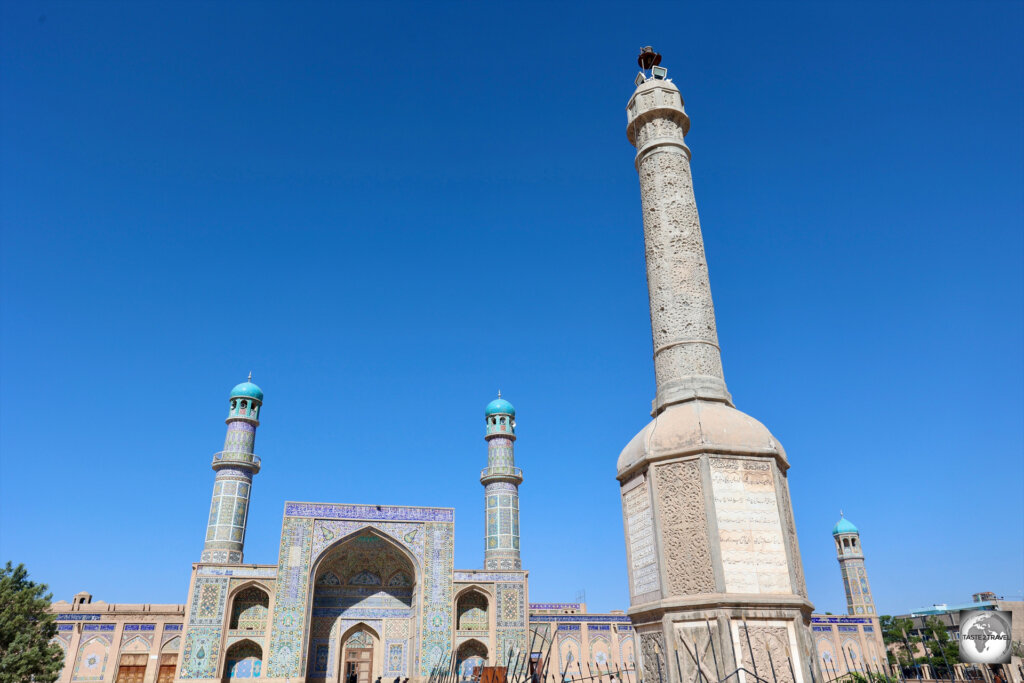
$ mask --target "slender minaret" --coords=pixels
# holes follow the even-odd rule
[[[486,439],[488,446],[488,467],[482,470],[480,481],[485,487],[486,515],[485,557],[484,568],[490,570],[521,570],[519,523],[519,505],[518,486],[523,482],[522,471],[514,464],[515,420],[515,410],[511,403],[501,398],[499,391],[498,398],[490,402],[485,409],[486,429]]]
[[[843,516],[841,511],[841,517],[832,530],[845,591],[849,615],[875,615],[875,607],[868,581],[858,528]]]
[[[788,463],[783,447],[760,422],[735,409],[725,383],[700,223],[694,196],[690,165],[691,153],[684,139],[690,124],[679,89],[668,79],[659,54],[646,47],[638,60],[642,69],[627,107],[627,137],[637,150],[635,161],[640,183],[652,330],[656,390],[651,421],[624,449],[618,461],[627,550],[631,605],[629,612],[639,637],[644,680],[696,681],[700,678],[693,652],[697,652],[706,676],[718,679],[740,667],[766,677],[773,666],[778,682],[820,680],[810,632],[812,605],[807,598],[787,484]]]
[[[242,563],[249,500],[253,475],[260,470],[260,460],[253,451],[263,397],[261,389],[249,380],[234,387],[231,393],[227,432],[223,451],[214,455],[212,466],[216,474],[209,519],[201,562],[235,564]]]

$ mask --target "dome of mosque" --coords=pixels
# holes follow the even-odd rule
[[[858,528],[844,517],[842,517],[835,525],[832,532],[835,535],[846,533],[859,533]]]
[[[488,416],[498,414],[507,414],[515,416],[515,410],[511,403],[499,397],[488,404],[485,410],[485,415]]]
[[[251,382],[247,381],[235,386],[231,392],[231,398],[238,397],[249,397],[261,401],[263,400],[263,392],[258,386]]]

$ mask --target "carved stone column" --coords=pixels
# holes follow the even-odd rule
[[[642,76],[627,108],[627,136],[637,149],[636,164],[640,180],[657,390],[650,423],[625,447],[618,462],[629,567],[631,617],[638,636],[644,680],[697,683],[699,665],[707,679],[718,681],[741,667],[761,677],[785,683],[821,682],[810,631],[811,604],[807,599],[786,476],[789,466],[783,447],[760,422],[735,409],[725,383],[700,224],[693,191],[689,149],[684,140],[690,124],[678,89],[661,71],[654,77]],[[751,683],[754,679],[741,671],[739,683]]]

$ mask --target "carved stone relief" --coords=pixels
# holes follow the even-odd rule
[[[795,527],[792,507],[788,487],[788,477],[784,474],[780,474],[780,496],[783,508],[783,513],[786,517],[787,525],[787,536],[792,556],[793,568],[797,584],[795,588],[797,593],[806,598],[807,591]]]
[[[721,642],[718,636],[717,623],[710,623],[710,632],[706,621],[687,623],[678,623],[674,625],[674,630],[677,648],[679,652],[679,662],[682,683],[703,683],[721,680],[724,674],[720,670],[720,664],[725,665],[719,658],[719,654],[712,646],[712,633],[717,642]]]
[[[669,381],[692,375],[723,377],[713,305],[699,217],[693,191],[689,160],[677,147],[675,151],[658,151],[643,157],[639,167],[653,340],[656,351],[655,365],[658,387]]]
[[[794,683],[792,671],[790,667],[792,660],[788,629],[784,626],[764,625],[747,622],[746,627],[741,623],[738,627],[739,641],[743,666],[761,678],[772,680],[781,683]],[[753,650],[753,658],[751,658],[751,646]],[[747,677],[748,682],[753,677]]]
[[[659,630],[640,632],[643,678],[644,682],[659,682],[669,680],[669,672],[666,667],[664,634]]]
[[[671,553],[671,557],[666,557],[666,566],[670,595],[677,596],[716,592],[699,462],[694,460],[661,465],[656,468],[657,488],[659,499],[659,516],[663,541],[666,553]]]

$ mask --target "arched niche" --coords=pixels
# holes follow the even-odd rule
[[[612,664],[612,653],[609,639],[603,635],[595,635],[589,637],[589,657],[587,661],[591,662],[599,668],[604,669]]]
[[[342,633],[339,639],[340,643],[338,677],[343,683],[370,683],[376,677],[381,675],[383,650],[380,635],[375,629],[364,623],[358,623]]]
[[[73,676],[74,680],[91,679],[99,680],[103,678],[106,667],[110,649],[110,641],[104,636],[98,635],[83,639],[77,652]]]
[[[559,667],[564,670],[568,667],[575,670],[578,665],[581,665],[581,646],[579,641],[576,637],[565,635],[559,632],[558,637]]]
[[[481,631],[489,630],[490,599],[481,589],[473,587],[463,591],[456,597],[456,629],[460,631],[468,630]]]
[[[474,639],[468,639],[459,645],[456,652],[456,670],[460,680],[470,680],[479,674],[481,668],[487,665],[488,659],[488,649],[481,641]]]
[[[420,569],[415,557],[400,543],[381,530],[369,525],[335,542],[322,552],[311,569],[309,625],[307,631],[307,677],[331,683],[347,683],[347,668],[357,669],[357,683],[372,683],[378,675],[390,679],[396,676],[412,677],[411,653],[416,651],[418,625],[416,617],[420,600]],[[372,634],[372,648],[346,648],[346,641],[357,629]],[[404,628],[397,629],[406,635],[398,639],[388,634],[386,654],[381,632],[384,618],[392,625],[400,623]],[[350,650],[358,650],[359,662],[370,662],[367,668],[347,659]],[[363,681],[368,668],[372,678]],[[350,625],[357,621],[358,628]]]
[[[158,664],[157,683],[163,683],[167,681],[173,681],[181,646],[181,636],[174,636],[165,642],[160,649]]]
[[[266,627],[270,600],[269,593],[257,584],[247,584],[234,592],[231,598],[229,629],[238,630],[264,631]]]
[[[635,668],[635,643],[633,635],[622,636],[620,632],[619,641],[619,654],[620,656],[619,663],[622,668],[631,670]]]
[[[261,646],[248,638],[234,643],[227,648],[224,657],[224,668],[223,681],[250,679],[259,679],[262,675],[263,652]]]

